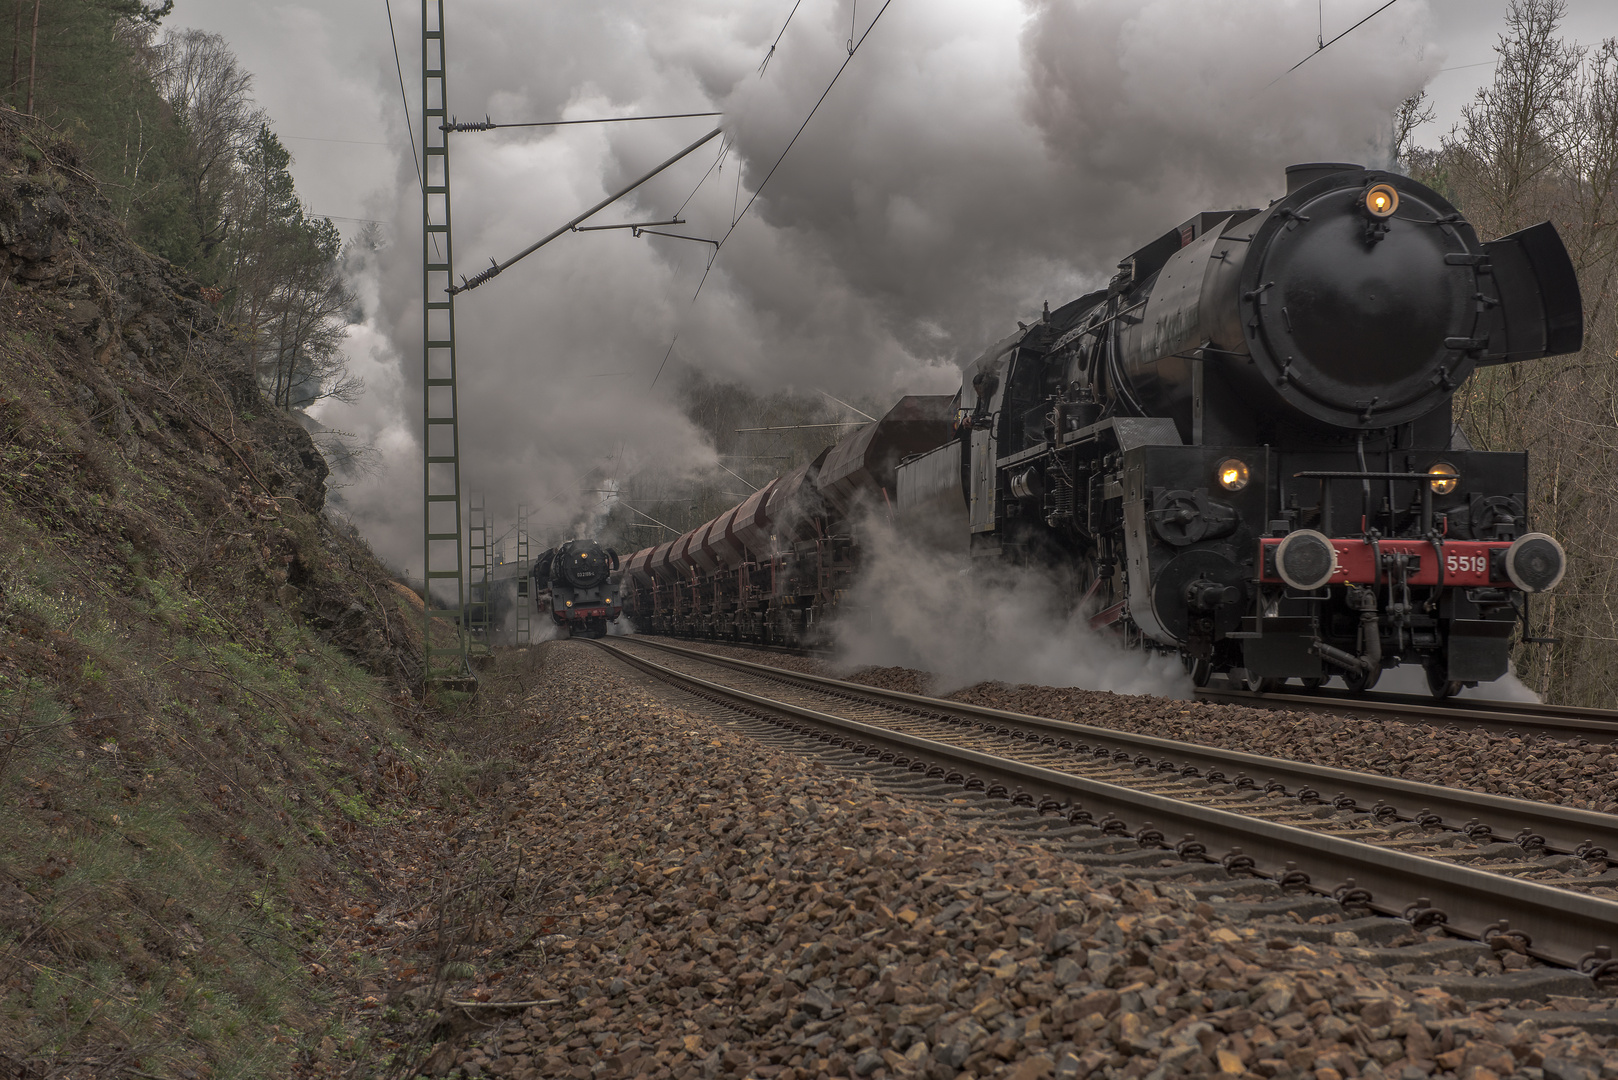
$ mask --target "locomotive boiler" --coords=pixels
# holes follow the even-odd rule
[[[620,611],[613,574],[619,569],[619,557],[611,548],[603,548],[595,539],[575,539],[544,551],[535,559],[531,569],[532,589],[539,613],[548,613],[566,636],[605,637],[609,623],[618,621]]]
[[[1573,266],[1549,222],[1485,243],[1441,195],[1407,177],[1339,163],[1290,167],[1287,193],[1267,208],[1200,213],[1128,256],[1106,288],[1079,298],[998,343],[968,369],[960,400],[957,444],[936,450],[898,482],[902,501],[932,497],[956,465],[973,556],[1066,568],[1093,625],[1182,654],[1199,684],[1223,669],[1261,688],[1292,677],[1314,686],[1334,673],[1355,689],[1370,687],[1387,666],[1419,662],[1436,696],[1505,674],[1511,635],[1532,595],[1555,587],[1566,565],[1562,547],[1528,521],[1527,454],[1475,451],[1452,421],[1452,396],[1474,369],[1576,351],[1582,344],[1582,311]]]
[[[1136,647],[1180,654],[1199,685],[1220,671],[1259,690],[1292,678],[1314,687],[1336,674],[1352,689],[1369,689],[1387,667],[1419,663],[1437,697],[1505,674],[1512,635],[1534,595],[1555,588],[1566,569],[1563,548],[1529,521],[1527,454],[1473,450],[1451,416],[1453,394],[1477,369],[1579,350],[1584,332],[1580,294],[1570,259],[1549,222],[1486,243],[1439,193],[1400,174],[1322,162],[1288,168],[1286,194],[1265,208],[1201,212],[1126,257],[1107,286],[1063,305],[997,343],[967,368],[955,398],[912,398],[690,534],[628,558],[625,599],[642,627],[663,633],[801,642],[858,580],[857,509],[878,507],[912,530],[910,543],[951,546],[978,561],[1035,567],[1097,628],[1115,632]]]

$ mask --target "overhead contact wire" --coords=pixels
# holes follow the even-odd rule
[[[788,16],[776,38],[770,47],[758,70],[758,75],[762,77],[767,66],[792,19],[801,4],[802,0],[796,0]]]
[[[446,129],[469,131],[496,130],[510,128],[524,128],[549,127],[666,119],[721,116],[722,112],[692,112],[688,113],[637,116],[591,118],[591,119],[501,123],[488,120],[482,122],[462,124],[451,123]]]
[[[1317,51],[1308,55],[1271,81],[1265,88],[1265,90],[1308,61],[1382,12],[1394,5],[1399,0],[1389,0],[1328,42],[1322,42],[1317,38]]]
[[[700,293],[719,252],[746,215],[803,133],[852,60],[858,49],[869,36],[894,0],[885,0],[864,33],[857,40],[853,40],[847,56],[794,135],[741,210],[716,246],[714,253],[693,297],[693,302]]]
[[[676,211],[673,216],[678,217],[696,194],[702,185],[713,172],[723,159],[728,149],[734,143],[734,138],[728,141],[723,140],[718,154],[714,162],[710,164],[708,169]]]
[[[384,0],[390,32],[390,41],[392,45],[401,94],[401,98],[406,118],[406,128],[411,147],[412,164],[418,178],[418,185],[425,200],[426,196],[425,181],[415,142],[406,89],[402,72],[402,63],[400,58],[391,10],[391,0]],[[428,234],[435,254],[442,261],[442,255],[435,234]]]
[[[716,243],[691,301],[695,304],[724,244],[735,230],[798,140],[853,58],[858,49],[874,29],[893,0],[885,0],[864,33],[856,40],[851,37],[847,56],[781,154],[738,214],[734,210],[731,222],[723,237]],[[760,76],[801,2],[797,1],[760,67]],[[652,380],[651,386],[655,387],[679,337],[676,332]],[[687,198],[687,204],[723,158],[727,148],[722,144],[720,156]],[[733,135],[728,146],[734,146],[735,140]],[[738,164],[738,192],[740,179],[740,168]]]

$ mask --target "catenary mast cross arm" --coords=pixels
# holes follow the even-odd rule
[[[633,182],[599,202],[519,253],[502,263],[494,263],[488,268],[457,286],[452,284],[447,291],[452,295],[475,288],[539,249],[648,181],[719,135],[722,129],[716,128],[666,160]]]
[[[494,122],[486,117],[485,121],[461,122],[454,120],[440,125],[441,130],[448,132],[469,132],[516,128],[552,127],[650,120],[656,120],[720,116],[721,112],[692,112],[687,113],[640,116],[608,117],[587,119],[504,123]]]
[[[603,231],[628,229],[639,230],[654,226],[685,224],[685,219],[675,217],[671,219],[658,221],[620,223],[605,225],[581,225],[573,227],[573,231],[580,232]]]

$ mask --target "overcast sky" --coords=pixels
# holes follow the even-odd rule
[[[1040,307],[1072,299],[1134,246],[1204,208],[1261,204],[1281,191],[1288,161],[1324,159],[1383,162],[1390,108],[1425,85],[1440,110],[1423,141],[1433,143],[1488,74],[1506,0],[1402,0],[1288,76],[1285,69],[1380,6],[1380,0],[894,0],[719,257],[695,303],[710,247],[618,232],[568,236],[458,302],[465,482],[488,492],[496,521],[510,521],[519,502],[539,507],[558,530],[598,501],[591,477],[621,477],[650,463],[701,470],[712,456],[666,392],[683,364],[753,385],[884,396],[955,389],[959,363]],[[454,0],[448,28],[451,109],[463,119],[523,120],[722,110],[726,154],[715,141],[597,221],[664,219],[689,199],[680,232],[721,237],[881,7],[880,0],[802,0],[782,34],[793,0],[598,0],[592,4]],[[338,495],[381,553],[399,567],[419,569],[420,202],[384,0],[179,0],[166,25],[220,32],[255,77],[255,95],[292,153],[301,198],[352,236],[363,220],[381,221],[389,245],[363,273],[366,321],[350,335],[350,360],[370,390],[357,406],[328,408],[321,418],[378,446],[384,468]],[[515,252],[706,131],[708,120],[458,135],[452,147],[457,270],[465,275]],[[419,4],[392,0],[412,127],[419,129]],[[1618,34],[1618,2],[1570,0],[1565,34],[1587,43]],[[651,378],[677,335],[669,369],[653,390]]]

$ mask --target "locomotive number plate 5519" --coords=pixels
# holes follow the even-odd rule
[[[1387,581],[1400,575],[1397,564],[1401,555],[1408,583],[1412,585],[1481,586],[1511,586],[1500,559],[1511,546],[1510,541],[1449,541],[1436,545],[1426,540],[1384,539],[1375,543],[1361,539],[1332,538],[1331,542],[1336,556],[1336,566],[1328,585],[1364,585]],[[1275,551],[1281,539],[1260,539],[1261,550],[1262,582],[1282,583],[1275,565]],[[1376,562],[1380,554],[1380,572]]]

